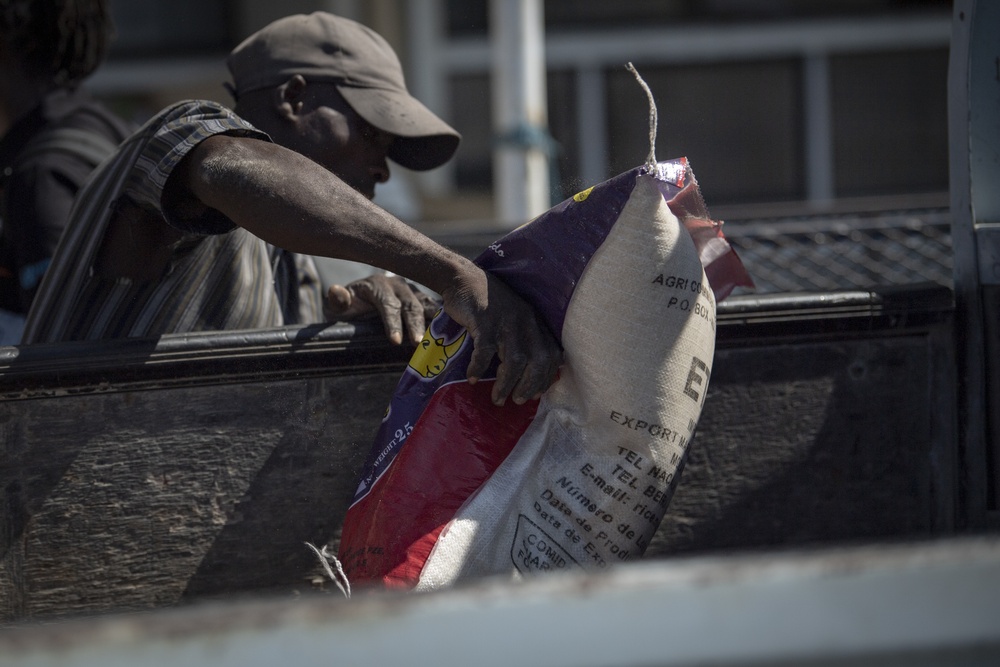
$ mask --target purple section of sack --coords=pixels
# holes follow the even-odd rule
[[[557,205],[531,222],[509,233],[494,243],[474,260],[477,264],[500,278],[536,308],[556,337],[560,340],[566,310],[579,279],[597,248],[602,244],[616,221],[631,193],[639,172],[638,167],[595,186],[583,202],[570,198]]]

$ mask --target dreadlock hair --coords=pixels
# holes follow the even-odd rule
[[[93,72],[107,55],[114,32],[107,0],[0,0],[0,43],[9,57],[17,59],[32,76],[47,78],[60,87],[73,87]]]

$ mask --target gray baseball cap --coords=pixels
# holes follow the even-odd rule
[[[431,169],[447,162],[456,150],[462,136],[408,92],[398,57],[386,40],[373,30],[355,21],[324,12],[293,15],[275,21],[246,39],[230,53],[227,64],[233,78],[232,92],[236,98],[248,92],[279,85],[295,74],[301,75],[308,81],[333,83],[351,107],[368,123],[397,137],[388,154],[391,159],[405,167],[416,170]]]

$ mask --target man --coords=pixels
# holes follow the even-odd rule
[[[0,0],[0,221],[0,308],[23,319],[64,228],[75,196],[92,169],[132,130],[124,122],[89,96],[78,85],[101,64],[109,48],[112,26],[106,0]],[[1,342],[15,343],[12,336]]]
[[[322,12],[280,19],[243,42],[229,55],[236,109],[204,101],[181,102],[162,111],[122,145],[79,196],[74,216],[27,320],[24,342],[158,335],[169,332],[278,326],[318,316],[312,264],[297,253],[336,257],[370,264],[421,283],[441,295],[444,309],[469,331],[476,347],[468,373],[471,382],[481,378],[496,354],[501,361],[491,396],[500,405],[510,395],[516,403],[539,396],[554,378],[561,354],[557,343],[525,302],[468,260],[436,244],[370,202],[375,186],[389,178],[387,156],[413,169],[429,169],[449,160],[460,141],[457,133],[407,93],[398,60],[385,40],[360,24]],[[377,309],[393,342],[419,341],[425,327],[423,306],[405,283],[372,280],[330,293],[332,310],[349,315]]]

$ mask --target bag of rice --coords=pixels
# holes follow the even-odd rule
[[[750,280],[715,222],[710,220],[686,158],[657,162],[651,153],[647,163],[575,195],[494,243],[475,260],[534,305],[563,345],[565,362],[558,379],[537,403],[492,405],[488,377],[471,386],[464,379],[471,346],[464,331],[442,312],[433,320],[391,399],[345,522],[338,556],[351,583],[422,589],[438,588],[466,578],[507,573],[512,576],[577,567],[599,567],[636,559],[644,552],[669,503],[704,403],[714,356],[716,300]],[[703,264],[717,276],[711,286]]]

